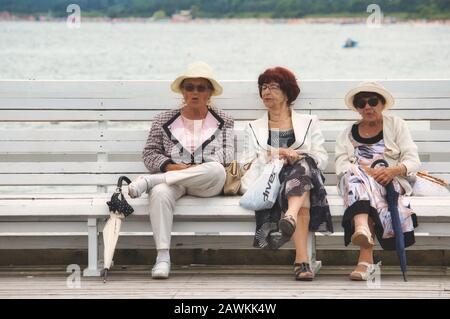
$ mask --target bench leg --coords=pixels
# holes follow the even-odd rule
[[[316,276],[322,265],[321,261],[317,261],[316,258],[316,247],[315,242],[316,244],[316,239],[315,232],[309,232],[308,237],[308,254],[310,257],[310,261],[311,269]]]
[[[83,275],[87,277],[100,276],[100,271],[98,268],[98,238],[97,219],[93,218],[89,218],[88,221],[88,268],[84,269]]]

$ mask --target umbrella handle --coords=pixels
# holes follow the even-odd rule
[[[384,164],[385,167],[389,167],[389,165],[386,160],[382,159],[377,159],[379,160],[376,160],[372,163],[370,167],[373,168],[377,165],[380,164]]]
[[[124,181],[128,184],[131,184],[131,181],[128,177],[124,176],[120,176],[119,180],[118,178],[117,188],[118,190],[120,189],[121,191],[123,181]]]

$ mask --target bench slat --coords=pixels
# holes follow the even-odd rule
[[[0,174],[21,174],[25,173],[32,174],[61,174],[65,173],[104,174],[119,174],[123,173],[146,174],[147,170],[138,156],[139,161],[133,162],[3,162],[0,168]],[[450,168],[448,162],[423,162],[421,166],[420,170],[424,170],[430,173],[437,173],[441,174],[450,173]],[[333,174],[335,171],[335,165],[333,161],[330,161],[325,171],[328,174]]]
[[[101,110],[145,110],[150,109],[159,111],[163,111],[175,108],[181,105],[181,97],[169,95],[157,99],[153,98],[137,98],[133,97],[125,98],[45,98],[0,98],[0,110],[27,110],[31,111],[46,110],[88,110],[92,109]],[[237,102],[237,98],[224,97],[214,97],[214,104],[224,110],[264,110],[265,107],[256,92],[249,93],[244,96],[239,97]],[[343,97],[339,98],[329,98],[325,97],[315,98],[306,98],[301,95],[293,107],[297,110],[347,110]],[[448,105],[450,98],[446,97],[438,98],[397,98],[395,108],[405,110],[442,109],[448,109]]]
[[[113,80],[103,81],[34,81],[20,80],[16,81],[2,80],[0,84],[0,96],[6,98],[84,98],[145,98],[143,97],[158,99],[177,96],[169,90],[171,81],[161,81],[157,80],[145,81],[117,81]],[[419,98],[450,97],[450,80],[379,80],[396,98]],[[343,98],[346,92],[361,82],[357,80],[309,80],[300,82],[303,96],[308,98],[323,97],[324,91],[329,98]],[[224,88],[224,97],[240,97],[250,94],[257,94],[256,78],[255,81],[222,80],[221,83]]]
[[[62,154],[66,153],[85,154],[109,153],[118,154],[141,154],[146,142],[146,138],[138,141],[133,140],[127,141],[70,141],[70,143],[63,141],[2,141],[1,144],[0,154],[10,153],[13,154]],[[416,141],[419,150],[419,154],[438,153],[450,153],[450,141],[430,142],[420,141]],[[323,147],[330,153],[334,153],[335,142],[325,142]],[[244,147],[244,144],[241,142],[237,144],[240,148]]]
[[[436,120],[436,114],[433,109],[419,110],[400,110],[393,108],[385,113],[393,115],[400,117],[405,120]],[[359,115],[355,112],[350,110],[345,110],[340,109],[331,111],[327,110],[312,110],[310,113],[318,116],[321,120],[331,119],[335,120],[337,119],[344,120],[355,119],[359,119]],[[446,109],[435,110],[439,113],[439,119],[444,120],[450,119],[450,110]]]
[[[19,186],[20,185],[26,186],[27,185],[65,185],[69,186],[74,185],[111,185],[116,184],[119,176],[125,174],[131,179],[137,178],[140,174],[131,173],[122,171],[123,172],[117,172],[110,174],[34,174],[19,174],[15,173],[9,174],[0,174],[0,186],[15,185]],[[324,173],[326,180],[326,185],[334,185],[337,181],[337,176],[333,173]],[[435,173],[434,175],[449,182],[450,178],[450,173]]]
[[[86,223],[82,222],[2,222],[0,225],[0,237],[19,236],[48,236],[52,234],[55,236],[62,236],[62,234],[76,236],[87,236]],[[254,235],[255,223],[250,220],[239,220],[227,222],[225,221],[218,222],[214,221],[193,221],[177,220],[171,232],[178,235],[182,234],[186,235],[209,236],[219,235],[224,236],[250,236]],[[153,236],[152,229],[150,221],[142,222],[144,221],[127,220],[121,227],[120,236]],[[450,230],[445,223],[435,223],[425,222],[420,224],[416,231],[416,236],[426,236],[431,234],[435,236],[450,237]],[[325,237],[343,237],[343,230],[339,222],[334,222],[334,228],[335,232]],[[104,223],[99,223],[100,232],[104,227]]]
[[[21,110],[2,110],[1,115],[2,121],[10,121],[19,122],[24,121],[31,122],[54,121],[151,121],[161,110],[125,110],[121,111],[73,110],[51,110],[29,111],[25,112]],[[357,114],[350,110],[341,109],[335,110],[306,110],[300,109],[298,113],[316,115],[322,120],[356,120],[359,118]],[[430,112],[431,110],[402,110],[392,109],[386,113],[398,116],[406,120],[436,120],[435,112]],[[251,120],[261,117],[265,112],[263,109],[259,110],[243,109],[245,110],[228,110],[228,114],[235,118],[243,120]],[[450,120],[450,110],[446,109],[439,109],[439,120]]]
[[[38,195],[31,199],[7,199],[8,195],[2,195],[0,202],[0,216],[18,217],[23,216],[108,216],[109,212],[106,202],[110,198],[110,194],[100,195],[94,196],[90,199],[83,198],[83,199],[70,198],[63,200],[57,198],[49,199],[39,199]],[[178,218],[224,218],[229,219],[230,217],[241,218],[248,218],[253,220],[254,216],[254,212],[241,208],[238,203],[239,197],[216,197],[205,199],[201,199],[189,196],[180,199],[177,203],[174,213]],[[431,217],[450,217],[450,197],[412,197],[408,199],[418,216]],[[148,216],[148,201],[144,198],[129,200],[130,204],[134,207],[135,211],[132,218],[142,216]],[[341,197],[337,195],[329,195],[328,198],[332,216],[340,217],[343,213],[343,201]]]
[[[144,141],[147,139],[149,130],[151,126],[150,124],[148,129],[142,130],[80,130],[72,129],[58,130],[24,129],[0,130],[0,141]],[[411,130],[411,134],[414,140],[422,142],[437,141],[450,141],[450,130],[435,130],[419,131]],[[342,131],[321,129],[326,140],[330,142],[335,140],[337,135]],[[236,138],[240,141],[244,139],[245,133],[243,127],[235,128]]]
[[[147,139],[149,130],[152,125],[148,125],[148,129],[142,130],[101,130],[71,129],[60,130],[22,129],[0,130],[0,141],[127,141],[131,140],[138,141],[144,141]]]

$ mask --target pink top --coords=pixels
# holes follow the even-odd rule
[[[183,146],[186,149],[192,153],[199,147],[209,138],[211,137],[220,125],[216,118],[208,111],[206,118],[202,120],[190,120],[182,116],[178,117],[171,125],[170,128],[172,133]]]

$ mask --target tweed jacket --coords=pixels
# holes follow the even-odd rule
[[[151,174],[165,172],[166,165],[170,163],[201,164],[201,163],[214,161],[226,165],[232,161],[234,157],[234,119],[216,107],[209,107],[210,114],[214,117],[217,122],[217,128],[214,133],[203,141],[203,142],[193,153],[184,147],[180,141],[176,138],[171,130],[171,124],[181,116],[181,109],[176,109],[160,113],[154,118],[143,153],[143,160],[146,167]]]

